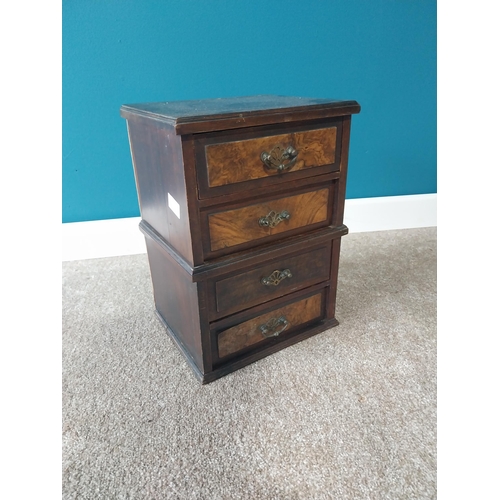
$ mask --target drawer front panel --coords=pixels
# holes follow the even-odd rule
[[[219,315],[233,313],[273,299],[328,279],[330,270],[331,244],[287,258],[278,259],[252,270],[224,279],[219,280],[215,284],[216,308]]]
[[[219,358],[223,358],[249,347],[276,337],[285,337],[288,332],[310,321],[317,319],[321,319],[323,315],[323,291],[314,295],[288,305],[278,308],[273,311],[259,316],[223,331],[218,336],[217,344]]]
[[[308,226],[323,222],[327,225],[329,217],[329,195],[331,191],[328,187],[317,190],[282,198],[236,209],[213,213],[208,216],[208,222],[211,251],[234,247],[241,244],[258,240],[270,236],[291,231],[300,228],[307,229]]]
[[[335,157],[337,138],[337,127],[330,127],[314,130],[310,130],[219,144],[208,145],[205,150],[208,176],[208,186],[213,187],[238,183],[259,178],[273,176],[279,173],[307,169],[335,163]],[[269,155],[267,162],[261,158]]]

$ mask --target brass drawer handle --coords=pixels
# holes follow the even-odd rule
[[[291,146],[285,148],[281,145],[277,145],[269,152],[263,151],[260,156],[262,162],[270,169],[276,170],[279,172],[289,169],[294,165],[297,159],[298,152]]]
[[[269,286],[271,285],[276,286],[283,280],[287,278],[291,278],[292,276],[290,269],[285,269],[282,271],[276,270],[269,276],[267,278],[265,277],[261,279],[261,283],[264,285]]]
[[[284,209],[281,213],[279,213],[272,211],[266,216],[260,218],[258,222],[261,227],[268,227],[273,228],[277,226],[281,221],[290,219],[290,213]]]
[[[281,333],[287,328],[289,324],[285,317],[283,316],[277,318],[273,318],[264,324],[259,327],[264,337],[267,338],[278,336]]]

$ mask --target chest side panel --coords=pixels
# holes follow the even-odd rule
[[[206,361],[206,355],[204,358],[201,333],[202,325],[200,317],[200,300],[197,284],[192,282],[191,278],[171,257],[163,248],[150,238],[146,236],[146,243],[154,293],[155,308],[163,319],[178,343],[182,345],[182,350],[191,357],[197,367],[202,371]]]
[[[141,117],[130,117],[127,122],[136,183],[142,219],[149,223],[188,263],[193,263],[193,258],[187,199],[188,195],[185,180],[181,138],[175,134],[174,129],[167,124]]]

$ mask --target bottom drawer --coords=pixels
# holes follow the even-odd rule
[[[325,288],[314,294],[283,306],[275,308],[271,311],[240,323],[221,331],[217,335],[217,349],[219,359],[238,353],[250,347],[265,343],[271,340],[278,341],[307,323],[324,318],[324,296]]]

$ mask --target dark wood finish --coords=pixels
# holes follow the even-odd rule
[[[146,237],[146,244],[152,280],[156,310],[162,317],[183,347],[184,352],[188,354],[202,371],[207,366],[203,359],[202,338],[200,334],[201,328],[199,306],[198,284],[192,282],[190,275],[177,265],[167,252],[151,238]]]
[[[175,251],[146,221],[140,221],[139,228],[142,233],[152,239],[168,253],[170,257],[192,277],[193,282],[203,281],[225,273],[237,271],[247,266],[258,265],[267,260],[282,257],[292,253],[297,253],[306,249],[348,234],[348,228],[344,225],[336,227],[330,226],[308,233],[282,240],[279,245],[262,245],[249,252],[235,252],[193,268],[184,260]]]
[[[142,219],[139,228],[145,234],[156,311],[168,333],[184,355],[197,378],[203,383],[212,381],[287,346],[336,325],[335,306],[341,237],[348,233],[343,220],[351,115],[361,110],[357,102],[270,96],[167,103],[151,103],[121,106],[121,114],[127,121],[132,158]],[[294,166],[282,172],[267,171],[260,159],[261,152],[279,143],[296,148],[298,156]],[[290,213],[274,227],[259,226],[259,218],[285,210]],[[278,282],[265,284],[261,279],[274,276]]]
[[[148,120],[141,117],[131,117],[128,121],[128,130],[134,170],[142,219],[147,222],[189,263],[193,265],[192,239],[187,200],[188,196],[183,165],[182,145],[181,140],[174,132],[171,126],[160,122]],[[178,216],[169,207],[169,195],[179,205]]]
[[[343,134],[341,146],[342,150],[342,154],[340,168],[340,172],[341,174],[339,178],[338,189],[338,197],[337,195],[338,204],[335,209],[334,216],[334,224],[339,225],[343,223],[344,211],[344,204],[346,189],[349,146],[351,122],[351,117],[349,116],[344,118]]]
[[[257,317],[223,331],[218,336],[218,350],[219,358],[223,358],[255,344],[267,341],[270,337],[265,337],[260,329],[267,325],[272,321],[280,317],[285,318],[287,322],[284,326],[276,326],[276,332],[281,331],[281,337],[285,337],[288,332],[301,325],[310,321],[321,318],[322,312],[322,295],[319,293],[312,296]]]
[[[326,302],[327,306],[326,313],[327,318],[334,318],[335,314],[337,287],[340,254],[341,240],[340,238],[335,238],[337,239],[332,240],[331,253],[330,285],[328,290]]]
[[[270,95],[253,96],[203,100],[130,104],[121,106],[121,115],[127,119],[132,116],[144,116],[152,120],[164,121],[171,124],[179,135],[221,130],[250,127],[268,124],[287,123],[306,119],[310,120],[333,117],[346,116],[360,112],[360,105],[355,101],[349,101]]]
[[[245,307],[251,307],[278,297],[329,279],[330,271],[330,264],[331,244],[285,258],[281,257],[256,268],[246,269],[243,273],[234,274],[228,277],[223,276],[215,280],[214,284],[215,290],[214,294],[215,301],[213,315],[215,317],[230,314],[238,311]],[[263,284],[262,280],[277,271],[284,271],[289,270],[289,276],[285,277],[276,284]]]

